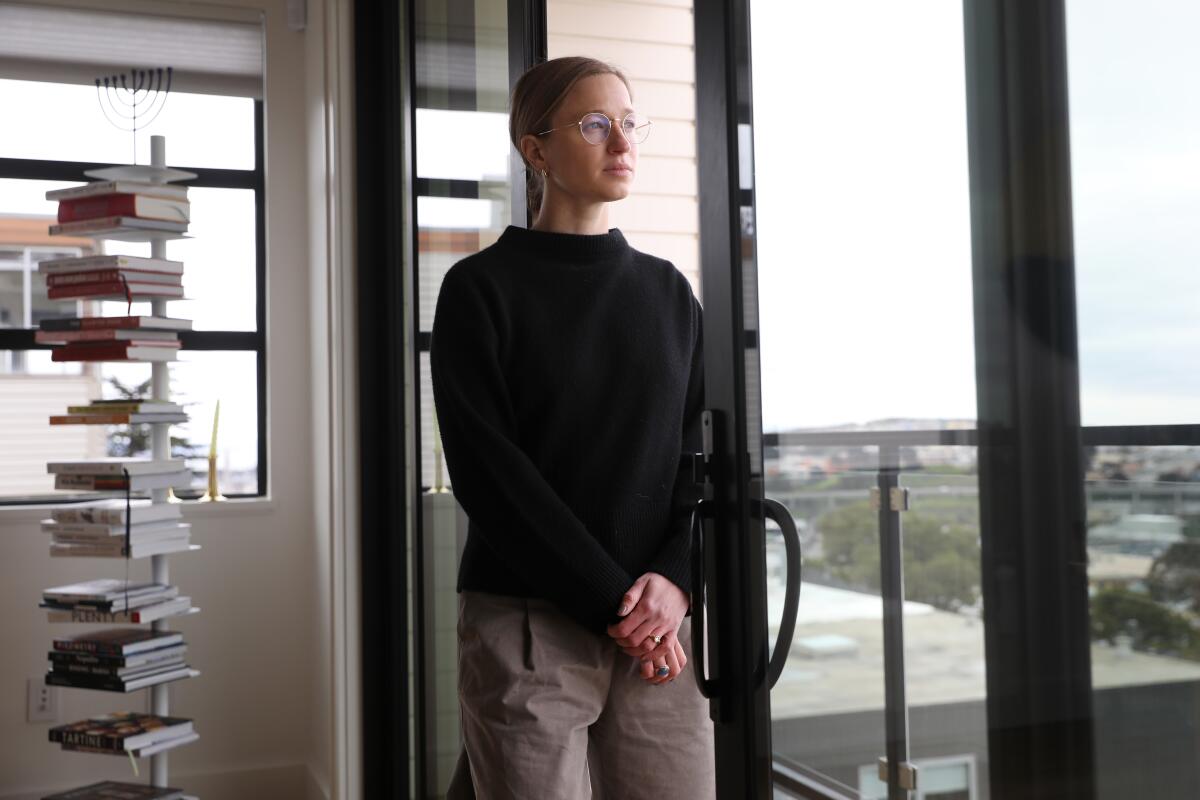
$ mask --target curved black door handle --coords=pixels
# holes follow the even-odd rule
[[[698,688],[704,697],[711,699],[717,696],[716,681],[707,677],[705,649],[706,644],[705,603],[705,560],[703,519],[711,514],[711,502],[701,499],[693,509],[691,520],[691,547],[692,569],[691,604],[692,628],[692,663]]]
[[[765,516],[777,522],[783,534],[786,556],[786,583],[784,607],[777,638],[769,663],[768,674],[768,687],[773,688],[783,671],[792,642],[797,615],[802,575],[802,554],[800,540],[790,511],[781,502],[766,498],[763,502]]]

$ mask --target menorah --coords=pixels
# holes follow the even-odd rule
[[[102,111],[109,122],[119,129],[132,132],[134,152],[133,164],[137,164],[137,131],[151,125],[162,110],[171,88],[173,69],[169,67],[160,68],[132,69],[127,73],[108,75],[95,79],[98,98]]]

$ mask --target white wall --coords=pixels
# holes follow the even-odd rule
[[[204,611],[177,623],[190,646],[190,662],[204,674],[173,688],[172,713],[194,718],[201,740],[170,755],[172,783],[201,795],[225,800],[330,796],[334,759],[332,667],[333,613],[343,605],[330,594],[339,551],[330,544],[348,510],[331,500],[331,487],[340,484],[342,444],[331,433],[332,397],[340,397],[338,360],[330,361],[326,295],[341,263],[321,229],[329,216],[324,191],[330,128],[325,109],[330,41],[326,18],[345,21],[346,8],[308,0],[309,30],[297,33],[286,29],[286,0],[224,0],[220,3],[79,0],[55,5],[87,5],[161,13],[224,14],[234,6],[265,11],[268,288],[268,395],[269,499],[185,509],[201,551],[172,557],[172,578]],[[0,607],[5,608],[0,684],[0,799],[39,797],[47,791],[104,779],[132,779],[128,760],[63,752],[46,741],[48,723],[25,723],[25,679],[43,674],[51,638],[76,626],[50,626],[36,605],[44,587],[90,578],[123,575],[119,562],[50,558],[36,523],[42,511],[0,509]],[[144,709],[144,692],[128,696],[60,688],[60,723],[100,712]],[[149,563],[135,562],[133,577],[148,575]],[[334,26],[332,36],[349,33]]]

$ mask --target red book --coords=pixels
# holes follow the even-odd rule
[[[103,269],[84,272],[79,272],[63,274],[51,274],[46,276],[46,283],[48,287],[53,287],[93,283],[120,281],[123,277],[132,282],[141,282],[158,283],[170,285],[181,285],[182,275],[175,274],[122,269]]]
[[[134,360],[173,360],[180,343],[158,342],[134,342],[121,341],[117,342],[87,343],[73,343],[54,349],[51,356],[53,362],[82,361]]]
[[[125,299],[127,290],[133,297],[150,296],[178,298],[183,296],[183,289],[181,285],[173,286],[164,284],[117,280],[112,281],[52,287],[48,288],[47,299],[61,299],[114,296]]]
[[[121,216],[165,220],[175,222],[189,222],[190,206],[189,201],[133,194],[110,194],[80,199],[61,201],[58,210],[58,223],[66,223],[100,218]]]
[[[101,328],[65,331],[39,330],[35,332],[35,342],[47,344],[62,344],[78,342],[105,342],[119,340],[161,341],[178,342],[178,333],[174,331],[167,331],[133,328]]]
[[[192,324],[190,320],[162,317],[134,316],[120,316],[116,317],[75,317],[48,319],[41,320],[40,329],[44,331],[57,331],[140,328],[166,330],[191,330]]]

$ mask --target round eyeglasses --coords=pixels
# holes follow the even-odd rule
[[[585,115],[577,124],[583,138],[590,144],[599,145],[607,141],[614,123],[618,123],[620,129],[627,140],[638,145],[647,139],[651,125],[651,121],[633,112],[617,120],[612,120],[602,113],[592,112]],[[559,130],[576,126],[566,125],[541,132],[535,135],[540,136]]]

